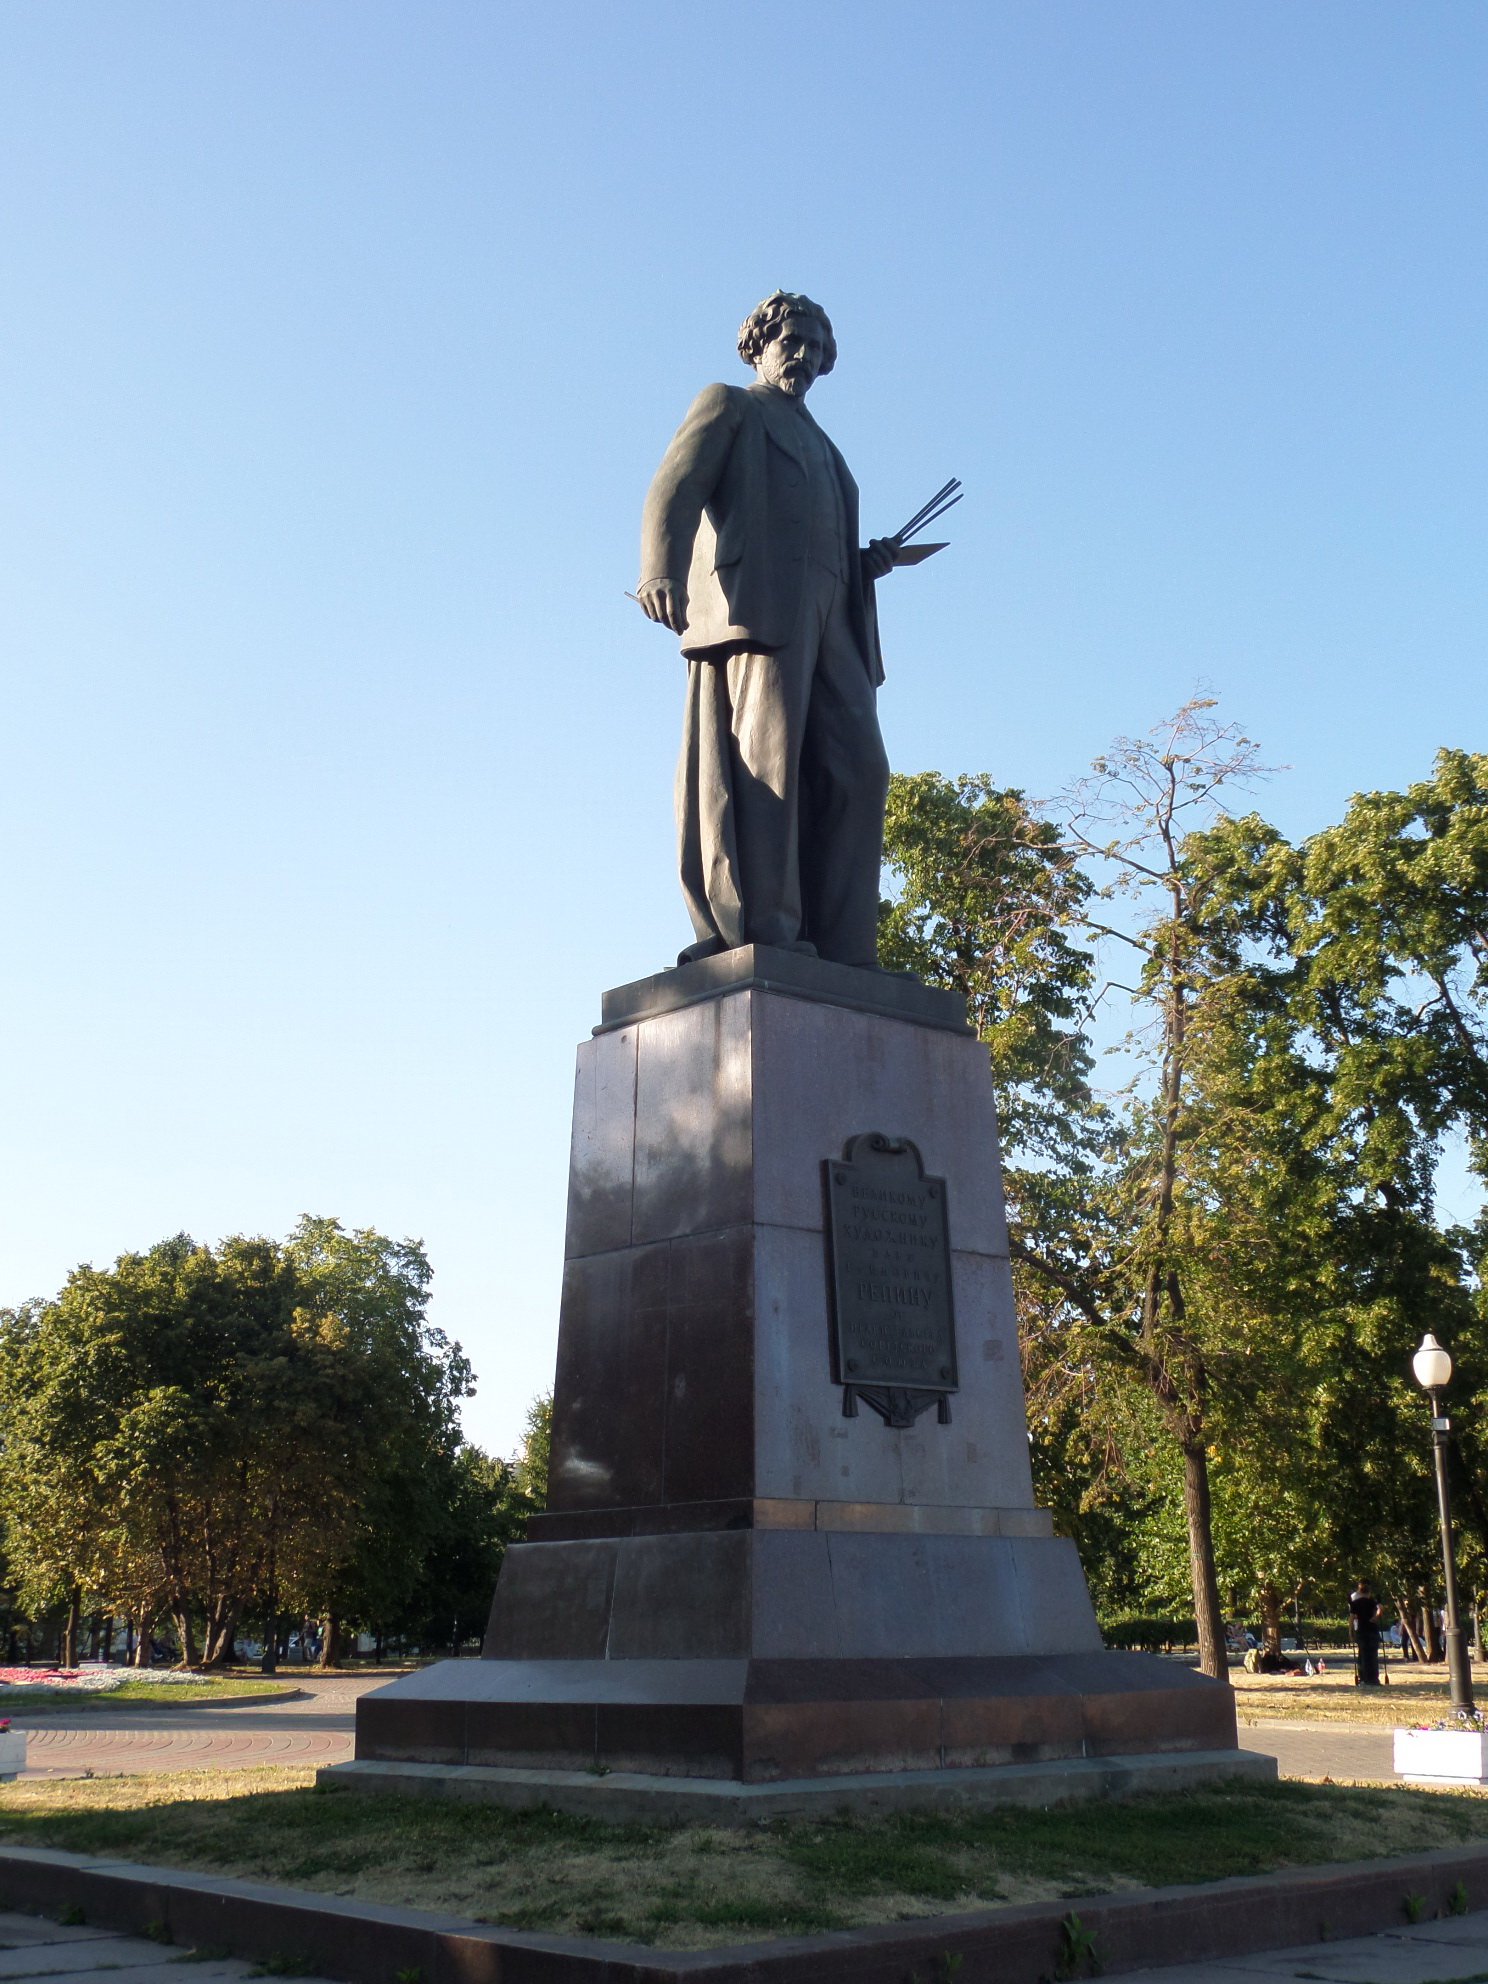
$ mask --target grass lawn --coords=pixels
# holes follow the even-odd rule
[[[270,1701],[296,1693],[295,1684],[281,1679],[232,1674],[221,1676],[205,1676],[187,1681],[162,1683],[127,1677],[115,1688],[106,1691],[68,1690],[55,1687],[0,1688],[0,1718],[21,1713],[29,1718],[38,1712],[68,1713],[108,1711],[124,1703],[166,1708],[209,1702],[216,1699],[250,1696]]]
[[[1231,1668],[1229,1677],[1235,1689],[1237,1714],[1242,1726],[1248,1721],[1309,1721],[1387,1727],[1447,1717],[1449,1693],[1444,1666],[1423,1668],[1415,1662],[1388,1665],[1389,1684],[1378,1689],[1359,1689],[1354,1685],[1352,1660],[1329,1661],[1328,1673],[1316,1677],[1253,1675]],[[1475,1688],[1488,1700],[1488,1676],[1480,1663],[1474,1673]]]
[[[986,1907],[1435,1848],[1488,1836],[1488,1796],[1304,1784],[1246,1784],[1041,1811],[763,1824],[739,1830],[604,1824],[542,1812],[508,1813],[494,1807],[314,1790],[309,1771],[263,1767],[251,1771],[19,1782],[0,1787],[0,1844],[48,1846],[440,1910],[516,1928],[693,1947],[916,1918]]]

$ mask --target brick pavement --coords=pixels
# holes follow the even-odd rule
[[[1241,1723],[1239,1737],[1243,1749],[1275,1756],[1281,1776],[1314,1780],[1328,1777],[1337,1782],[1393,1782],[1393,1731],[1388,1727],[1363,1727],[1317,1723],[1274,1722]]]
[[[107,1931],[83,1926],[64,1926],[37,1916],[0,1912],[0,1980],[44,1978],[51,1984],[102,1984],[102,1973],[117,1973],[121,1984],[183,1984],[182,1961],[191,1961],[190,1984],[233,1984],[262,1972],[245,1961],[166,1951],[157,1943],[143,1938],[112,1936]]]
[[[1223,1962],[1189,1964],[1127,1973],[1127,1984],[1264,1984],[1282,1984],[1291,1979],[1315,1980],[1317,1984],[1482,1984],[1488,1977],[1488,1914],[1478,1913],[1368,1937],[1307,1945],[1231,1958]]]
[[[13,1725],[28,1736],[26,1778],[297,1765],[307,1768],[344,1761],[353,1755],[356,1699],[360,1693],[384,1684],[391,1675],[314,1677],[288,1672],[281,1677],[303,1691],[306,1698],[261,1706],[216,1707],[206,1704],[161,1709],[124,1707],[112,1713],[107,1708],[13,1716]]]

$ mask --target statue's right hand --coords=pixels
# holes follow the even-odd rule
[[[681,582],[669,579],[657,579],[644,582],[639,588],[637,596],[642,609],[650,619],[669,628],[673,632],[681,636],[687,624],[688,598],[686,588]]]

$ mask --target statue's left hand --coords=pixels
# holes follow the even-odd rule
[[[860,554],[862,574],[865,582],[872,582],[884,577],[894,566],[894,545],[891,539],[874,539]]]

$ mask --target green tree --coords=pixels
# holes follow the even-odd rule
[[[365,1610],[369,1584],[378,1594],[375,1609],[386,1616],[405,1603],[418,1579],[423,1551],[442,1525],[446,1474],[459,1447],[458,1404],[473,1389],[469,1365],[459,1348],[425,1320],[432,1273],[419,1243],[393,1241],[369,1229],[346,1233],[335,1220],[306,1218],[292,1232],[284,1251],[298,1277],[302,1306],[296,1321],[303,1340],[316,1346],[332,1377],[337,1408],[322,1441],[305,1456],[336,1508],[336,1518],[319,1525],[295,1525],[293,1545],[280,1564],[283,1597],[294,1610],[321,1618],[321,1665],[337,1663],[344,1619]]]
[[[1206,1077],[1264,1127],[1265,1158],[1230,1186],[1231,1199],[1271,1189],[1254,1258],[1281,1253],[1287,1274],[1274,1273],[1273,1306],[1291,1314],[1292,1366],[1272,1382],[1273,1478],[1304,1483],[1308,1547],[1296,1559],[1320,1561],[1336,1595],[1366,1568],[1401,1597],[1432,1576],[1431,1488],[1409,1355],[1426,1327],[1453,1339],[1480,1383],[1486,1366],[1472,1235],[1440,1228],[1432,1197],[1442,1132],[1456,1124],[1475,1136],[1477,1079],[1462,1026],[1481,1027],[1469,898],[1482,884],[1481,762],[1442,753],[1435,779],[1405,795],[1371,794],[1353,800],[1344,822],[1295,848],[1255,816],[1221,823],[1192,852],[1210,872],[1237,954],[1228,1052],[1210,1056]]]
[[[1217,964],[1208,923],[1208,875],[1187,856],[1193,829],[1213,821],[1223,788],[1260,772],[1251,741],[1207,715],[1212,705],[1201,698],[1144,738],[1119,740],[1072,793],[1066,832],[1070,846],[1107,872],[1086,925],[1134,954],[1139,971],[1129,993],[1151,1018],[1131,1043],[1151,1078],[1135,1088],[1107,1143],[1099,1175],[1066,1170],[1042,1185],[1041,1217],[1012,1234],[1013,1255],[1036,1280],[1063,1299],[1068,1327],[1094,1361],[1145,1387],[1181,1457],[1184,1510],[1202,1669],[1218,1677],[1228,1670],[1214,1551],[1208,1431],[1213,1322],[1195,1302],[1193,1206],[1184,1179],[1195,1146],[1189,1121],[1191,1036]],[[1118,922],[1100,907],[1126,898],[1135,913]]]
[[[466,1446],[455,1458],[442,1511],[443,1521],[431,1540],[408,1613],[410,1635],[426,1647],[448,1641],[455,1652],[465,1640],[483,1638],[506,1546],[522,1539],[531,1507],[511,1463]]]
[[[1428,1162],[1434,1138],[1451,1123],[1467,1132],[1480,1173],[1488,1176],[1488,756],[1447,749],[1437,754],[1432,777],[1402,791],[1357,795],[1340,824],[1314,836],[1301,850],[1299,898],[1290,925],[1295,948],[1307,960],[1307,989],[1318,1012],[1330,1012],[1340,1034],[1337,1080],[1340,1110],[1369,1113],[1375,1126],[1367,1148],[1381,1171],[1401,1168],[1409,1151]]]
[[[70,1601],[133,1616],[144,1648],[162,1611],[173,1618],[184,1662],[223,1662],[250,1605],[276,1623],[281,1605],[332,1607],[345,1566],[368,1527],[370,1510],[416,1478],[427,1449],[456,1450],[456,1402],[470,1387],[464,1356],[424,1321],[430,1272],[420,1248],[369,1232],[345,1234],[335,1221],[304,1219],[286,1244],[237,1237],[207,1249],[182,1236],[102,1270],[77,1269],[57,1299],[0,1317],[0,1433],[6,1457],[0,1495],[9,1549],[30,1602]]]
[[[1088,1079],[1092,1063],[1084,1028],[1093,982],[1092,954],[1073,939],[1092,888],[1056,826],[1036,812],[1017,789],[999,790],[984,774],[951,779],[931,772],[891,777],[885,828],[885,861],[893,893],[880,907],[880,959],[886,968],[913,971],[927,983],[963,993],[971,1023],[989,1050],[1004,1146],[1016,1164],[1067,1158],[1090,1106]]]
[[[1285,1599],[1306,1581],[1334,1604],[1364,1569],[1404,1602],[1433,1569],[1430,1481],[1408,1354],[1428,1326],[1451,1341],[1459,1360],[1458,1421],[1469,1425],[1488,1398],[1482,1265],[1488,1218],[1463,1231],[1441,1228],[1431,1195],[1443,1135],[1461,1130],[1482,1170],[1488,1120],[1488,759],[1443,752],[1429,782],[1353,801],[1343,822],[1295,848],[1258,816],[1228,817],[1225,800],[1257,770],[1253,747],[1199,701],[1145,739],[1119,742],[1077,791],[1063,830],[987,780],[896,780],[887,850],[898,893],[884,911],[885,959],[966,992],[992,1057],[1005,1129],[1011,1221],[1035,1477],[1062,1530],[1076,1536],[1103,1603],[1191,1591],[1206,1667],[1223,1671],[1221,1597],[1254,1599],[1274,1640]],[[1098,937],[1136,960],[1132,1084],[1102,1109],[1086,1092],[1091,974],[1081,937]],[[1468,1469],[1469,1439],[1461,1456],[1468,1515],[1488,1539],[1488,1501]],[[1467,1550],[1472,1575],[1488,1579],[1477,1540]]]
[[[1010,1222],[1014,1233],[1050,1240],[1080,1223],[1089,1198],[1092,1168],[1110,1126],[1089,1090],[1092,1057],[1086,1032],[1095,983],[1094,957],[1082,938],[1093,888],[1060,830],[1017,790],[999,788],[984,774],[951,779],[931,772],[892,777],[886,816],[885,862],[892,895],[880,905],[880,961],[965,996],[970,1021],[988,1050],[996,1097]],[[1062,1295],[1021,1271],[1015,1278],[1035,1489],[1064,1534],[1074,1537],[1104,1601],[1118,1607],[1130,1596],[1130,1553],[1123,1550],[1136,1492],[1123,1471],[1119,1444],[1096,1408],[1097,1374]]]
[[[526,1416],[522,1452],[511,1465],[516,1488],[532,1512],[544,1510],[547,1506],[553,1400],[550,1392],[533,1399]]]

